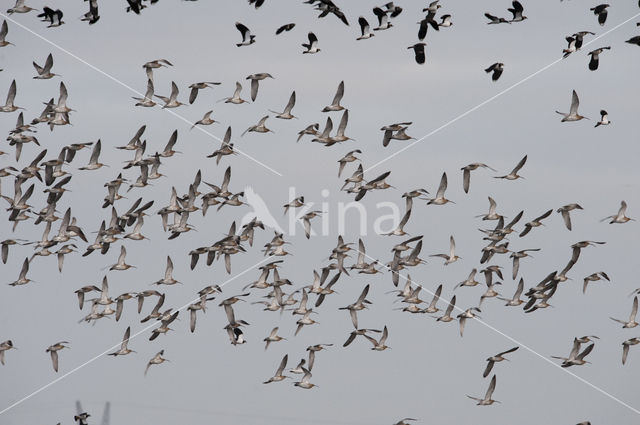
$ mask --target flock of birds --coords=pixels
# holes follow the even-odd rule
[[[553,216],[554,211],[534,212],[525,223],[523,210],[509,218],[498,212],[497,202],[489,196],[489,211],[477,218],[496,223],[492,228],[482,230],[486,244],[481,253],[478,266],[453,288],[487,287],[475,306],[456,306],[456,294],[442,304],[443,283],[432,292],[412,280],[406,269],[423,266],[423,235],[411,236],[404,230],[411,217],[415,201],[439,207],[454,202],[445,197],[449,182],[445,171],[434,195],[421,187],[404,193],[405,212],[396,228],[386,235],[407,238],[391,246],[392,257],[384,263],[367,255],[364,239],[349,243],[340,235],[323,268],[313,271],[311,284],[299,285],[280,275],[280,268],[289,254],[287,235],[277,231],[261,251],[271,260],[260,267],[260,274],[238,294],[228,296],[219,285],[212,284],[197,291],[196,300],[184,308],[165,307],[167,293],[160,289],[180,283],[173,275],[174,260],[168,255],[164,275],[153,283],[157,288],[111,295],[107,274],[99,287],[92,284],[76,289],[80,311],[91,306],[80,322],[93,323],[112,317],[119,323],[126,305],[133,304],[143,323],[157,323],[148,339],[152,342],[171,330],[170,326],[186,308],[189,313],[189,332],[193,332],[214,298],[227,317],[224,328],[232,345],[247,344],[245,333],[250,324],[236,316],[236,304],[258,294],[262,297],[251,303],[263,305],[265,312],[290,312],[297,327],[293,336],[318,323],[315,318],[327,296],[336,297],[335,285],[348,279],[351,273],[368,274],[388,273],[402,313],[429,315],[438,325],[456,321],[461,338],[467,323],[476,318],[489,298],[501,299],[507,307],[523,307],[525,313],[538,312],[550,306],[553,295],[567,286],[568,274],[578,262],[582,251],[606,242],[583,240],[570,245],[571,253],[562,271],[551,271],[538,284],[527,289],[520,273],[520,263],[539,248],[514,249],[513,245]],[[70,126],[73,109],[67,105],[69,94],[64,82],[60,81],[58,99],[46,100],[44,110],[27,124],[22,107],[16,106],[17,86],[13,79],[0,113],[18,113],[15,127],[8,132],[7,146],[14,148],[15,164],[0,168],[0,184],[13,179],[13,195],[1,194],[7,205],[7,218],[16,234],[29,222],[43,229],[41,240],[26,240],[15,236],[0,241],[2,263],[21,261],[13,251],[27,245],[35,249],[23,259],[20,274],[10,285],[17,287],[33,283],[28,272],[45,257],[56,256],[58,271],[62,274],[66,255],[113,254],[112,245],[119,245],[117,261],[108,267],[109,272],[124,272],[136,266],[127,263],[127,248],[136,249],[137,243],[147,239],[142,230],[152,214],[160,216],[162,228],[170,241],[194,229],[188,220],[194,213],[248,205],[243,191],[231,190],[232,167],[228,165],[221,183],[207,183],[199,170],[184,194],[167,184],[168,203],[140,196],[134,203],[125,203],[121,188],[141,190],[159,178],[162,163],[180,152],[175,149],[180,135],[175,130],[162,150],[148,155],[143,124],[128,143],[114,148],[131,155],[122,168],[138,170],[133,176],[125,176],[125,170],[104,184],[106,193],[102,207],[108,216],[101,222],[94,242],[89,242],[83,222],[67,206],[63,215],[57,215],[74,180],[83,178],[80,173],[93,173],[108,165],[100,162],[102,140],[69,144],[52,156],[47,147],[20,163],[25,144],[41,145],[36,133],[39,127]],[[232,257],[253,248],[255,232],[265,231],[265,226],[257,217],[241,226],[234,221],[224,237],[185,253],[193,271],[204,255],[206,267],[223,258],[225,271],[230,274]],[[333,100],[321,112],[341,114],[335,135],[330,115],[321,132],[319,123],[310,124],[298,132],[297,142],[310,135],[310,141],[329,147],[354,140],[346,135],[350,110],[341,104],[345,91],[345,81],[339,83]],[[386,351],[390,332],[388,325],[372,328],[360,327],[358,314],[373,305],[367,298],[372,286],[368,283],[355,301],[339,309],[349,312],[350,328],[342,347],[348,347],[356,340],[365,340],[373,351]],[[370,192],[389,188],[389,170],[372,179],[367,179],[356,148],[338,159],[338,178],[351,163],[359,163],[341,187],[358,201]],[[273,376],[263,382],[269,384],[299,375],[294,385],[305,390],[316,387],[311,378],[317,352],[333,347],[334,343],[321,343],[307,347],[307,354],[288,370],[289,354],[283,356]],[[166,58],[143,63],[147,84],[144,97],[134,97],[136,107],[180,108],[180,86],[172,81],[169,97],[155,94],[154,73],[174,65]],[[451,14],[437,15],[442,5],[436,0],[423,9],[424,18],[419,21],[418,42],[412,46],[417,64],[425,64],[425,38],[429,28],[435,31],[453,26]],[[372,10],[378,25],[372,28],[365,16],[359,16],[360,40],[370,39],[379,31],[388,30],[403,9],[391,2]],[[599,338],[595,336],[575,336],[568,357],[554,356],[565,367],[585,365]],[[412,122],[383,125],[382,145],[414,139],[406,133]],[[226,157],[238,153],[232,141],[232,127],[227,128],[219,148],[207,156],[219,164]],[[486,13],[488,24],[508,24],[525,22],[524,6],[513,0],[510,19]],[[331,0],[308,0],[323,17],[331,14],[346,25],[350,24],[344,13]],[[52,53],[43,61],[34,59],[35,80],[56,78]],[[249,81],[251,103],[257,100],[260,85],[275,77],[267,73],[255,73],[244,78]],[[496,170],[485,163],[471,163],[461,168],[463,193],[469,193],[472,170]],[[482,376],[487,378],[496,366],[520,347],[516,346],[488,357]],[[634,291],[630,315],[625,319],[611,318],[625,329],[636,328],[639,290]],[[61,351],[70,348],[70,341],[58,341],[47,347],[55,373],[59,371]],[[580,50],[585,36],[594,34],[584,30],[567,37],[568,47],[563,51],[565,57]],[[221,82],[206,81],[189,84],[188,105],[196,103],[199,91],[219,86]],[[583,210],[578,203],[570,203],[556,209],[568,230],[572,230],[571,215]],[[611,224],[624,224],[634,220],[627,215],[627,203],[621,200],[618,211],[602,219]],[[467,396],[484,407],[498,402],[492,398],[498,378],[493,374],[483,397]],[[54,27],[63,25],[63,11],[47,7],[38,16]],[[578,113],[579,97],[573,90],[569,113],[558,112],[565,123],[586,118]],[[108,355],[118,357],[135,353],[130,346],[131,326],[126,327],[120,347]],[[451,235],[448,252],[429,255],[443,260],[446,266],[459,260],[454,239]],[[297,96],[294,90],[282,112],[271,111],[277,119],[292,120]],[[242,39],[236,46],[248,46],[257,42],[257,38],[245,24],[235,23]],[[519,179],[528,159],[525,155],[510,172],[494,178],[510,181]],[[611,280],[607,272],[597,271],[583,278],[583,293],[592,283]],[[9,352],[17,347],[10,338],[0,343],[0,364],[10,363]],[[243,85],[238,80],[232,95],[222,100],[235,106],[249,101],[242,98]],[[307,239],[312,237],[312,221],[323,213],[312,210],[301,217]],[[81,18],[93,25],[99,21],[98,0],[89,0],[89,11]],[[303,195],[283,205],[285,214],[293,214],[307,205]],[[318,37],[310,31],[302,54],[320,53]],[[162,348],[145,364],[144,373],[168,361]],[[268,114],[240,134],[272,132],[267,127]],[[621,341],[623,365],[627,362],[630,348],[640,343],[639,336]],[[597,71],[600,54],[612,48],[608,46],[590,51],[589,70]],[[286,340],[275,326],[263,340],[266,347]],[[591,7],[600,25],[606,25],[608,4]],[[497,291],[509,277],[517,283],[513,296],[505,296]],[[503,267],[492,262],[507,254],[512,263],[511,275],[504,278]],[[504,70],[504,64],[497,62],[484,69],[497,82]],[[11,46],[7,19],[0,28],[0,47]],[[127,12],[141,13],[147,5],[141,0],[127,0]],[[206,126],[216,123],[211,109],[191,126]],[[22,14],[35,10],[18,0],[7,14]],[[28,203],[36,192],[46,193],[44,205],[37,207]],[[596,127],[611,124],[607,112],[603,110]],[[293,30],[295,22],[278,27],[276,35]],[[81,411],[74,420],[86,425],[89,414]],[[84,150],[91,150],[88,160],[78,168]],[[155,302],[152,309],[143,313],[146,298]],[[626,41],[640,46],[640,35]],[[249,0],[258,9],[265,1]],[[420,299],[421,291],[429,292],[429,299]],[[416,419],[404,418],[397,425]],[[357,259],[350,264],[350,253]]]

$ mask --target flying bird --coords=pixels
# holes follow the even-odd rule
[[[600,111],[601,119],[595,124],[594,128],[596,128],[602,125],[609,125],[611,122],[608,117],[608,114],[606,110],[602,110]]]
[[[555,112],[563,116],[561,122],[567,122],[578,121],[584,119],[588,119],[587,117],[583,116],[578,113],[579,101],[578,95],[574,89],[572,95],[572,99],[569,113],[565,113],[557,111]]]
[[[286,31],[286,32],[290,31],[294,28],[296,24],[294,23],[291,23],[283,25],[276,30],[276,35],[278,35]]]
[[[519,178],[524,178],[516,173],[520,172],[519,171],[525,164],[527,160],[527,155],[525,155],[509,174],[502,176],[497,176],[493,178],[497,178],[509,180],[516,180]]]
[[[516,0],[512,1],[512,8],[508,8],[507,10],[512,13],[513,17],[510,21],[511,22],[520,22],[526,19],[527,19],[527,17],[523,15],[524,8],[520,2]]]
[[[219,82],[198,82],[200,83],[195,83],[190,85],[189,88],[191,89],[189,97],[189,104],[193,104],[194,100],[195,101],[198,94],[199,90],[207,88],[212,88],[212,86],[218,85],[222,84]]]
[[[471,172],[479,168],[486,168],[491,170],[495,172],[496,170],[489,166],[483,163],[473,163],[461,168],[463,172],[463,189],[465,193],[469,193],[470,183]]]
[[[48,28],[61,26],[64,22],[63,20],[62,22],[63,12],[59,9],[54,10],[46,6],[45,6],[42,13],[38,14],[37,17],[43,18],[42,21],[49,21],[50,23],[48,26]]]
[[[598,69],[599,63],[599,55],[605,51],[605,50],[609,50],[612,48],[609,46],[605,46],[607,47],[602,47],[594,50],[588,53],[589,56],[590,54],[590,60],[588,66],[588,68],[592,71],[594,71]]]
[[[361,35],[357,38],[357,40],[361,40],[370,38],[374,36],[375,34],[370,31],[370,26],[368,22],[364,17],[360,16],[358,20],[358,22],[360,26],[361,31]],[[383,15],[387,16],[386,13]]]
[[[317,53],[321,51],[322,50],[317,47],[318,42],[318,38],[316,36],[313,32],[309,32],[308,35],[308,43],[302,43],[302,46],[308,49],[302,52],[304,54],[313,54]]]
[[[598,22],[601,26],[603,26],[607,20],[608,12],[607,8],[611,5],[608,4],[600,4],[600,5],[590,8],[591,11],[597,16]]]
[[[602,219],[601,222],[611,219],[609,224],[613,224],[617,223],[621,224],[630,221],[635,221],[635,219],[626,216],[627,204],[624,200],[622,200],[618,212],[614,215],[608,216]]]
[[[567,229],[571,231],[572,229],[572,224],[570,214],[571,211],[576,210],[580,210],[584,209],[577,203],[571,203],[573,204],[568,204],[564,206],[557,209],[557,213],[560,213]]]
[[[274,78],[271,74],[267,73],[256,73],[258,74],[253,74],[246,77],[247,80],[251,80],[251,100],[254,102],[257,96],[259,85],[259,81],[263,80],[267,78]]]
[[[477,405],[484,406],[492,405],[494,403],[499,403],[499,401],[494,400],[491,398],[495,389],[496,385],[496,375],[494,374],[491,380],[488,388],[485,394],[484,398],[478,398],[467,395],[467,397],[477,401]]]
[[[503,72],[504,68],[504,64],[502,63],[495,63],[485,69],[486,74],[487,73],[492,73],[492,81],[496,81],[499,79]]]
[[[237,47],[246,46],[250,45],[256,42],[255,37],[255,35],[251,34],[251,32],[248,27],[247,27],[243,24],[239,22],[236,22],[235,25],[238,31],[241,33],[242,37],[242,42],[236,44]]]
[[[408,47],[407,49],[413,49],[414,51],[416,64],[417,63],[421,65],[425,63],[426,59],[425,53],[425,49],[426,43],[422,42],[420,42]]]

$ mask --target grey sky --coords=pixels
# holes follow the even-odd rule
[[[111,210],[99,208],[106,191],[102,184],[115,177],[129,154],[112,148],[126,143],[140,126],[146,123],[147,155],[163,148],[174,128],[180,132],[176,149],[185,153],[164,160],[160,171],[168,176],[141,190],[134,189],[115,206],[120,213],[139,197],[155,201],[152,213],[168,203],[172,185],[185,194],[198,168],[206,181],[219,184],[227,166],[232,165],[231,191],[238,192],[250,184],[267,202],[276,218],[286,223],[281,211],[292,187],[309,202],[327,202],[331,221],[339,203],[354,199],[340,190],[336,161],[349,150],[360,148],[365,169],[409,143],[396,141],[382,149],[380,127],[398,121],[414,121],[408,132],[417,139],[556,60],[566,46],[565,36],[585,29],[601,34],[640,12],[635,1],[613,3],[605,27],[600,27],[587,2],[524,1],[526,22],[487,26],[484,11],[507,17],[510,1],[458,2],[443,0],[439,15],[450,12],[455,25],[427,35],[427,63],[419,67],[407,47],[416,42],[423,1],[401,1],[404,12],[393,21],[394,28],[358,42],[357,16],[364,15],[373,25],[372,1],[338,1],[351,23],[348,28],[331,15],[319,21],[313,8],[298,1],[267,0],[257,11],[245,1],[162,1],[137,16],[124,13],[125,1],[100,2],[101,21],[90,27],[77,19],[86,11],[87,3],[61,4],[67,24],[50,30],[32,13],[10,17],[142,93],[147,87],[142,63],[164,57],[176,66],[155,71],[156,94],[167,95],[174,80],[180,88],[180,99],[186,102],[189,83],[219,80],[223,85],[202,91],[194,104],[173,110],[193,122],[212,108],[219,123],[205,128],[220,138],[230,124],[236,147],[282,173],[282,178],[239,155],[220,162],[205,158],[221,143],[158,108],[136,108],[130,91],[10,22],[8,40],[17,45],[0,49],[0,97],[15,77],[18,84],[16,104],[25,107],[25,121],[39,115],[47,99],[57,97],[60,80],[68,87],[72,126],[38,129],[37,137],[51,159],[67,144],[102,139],[102,161],[112,166],[95,172],[77,171],[91,154],[82,150],[68,169],[74,176],[57,209],[63,213],[69,205],[90,239]],[[594,424],[637,424],[638,415],[523,348],[497,367],[496,405],[481,409],[464,395],[483,395],[490,380],[482,378],[485,358],[516,344],[479,323],[469,322],[462,339],[455,323],[442,324],[427,316],[397,312],[389,273],[370,277],[353,273],[340,279],[334,294],[318,309],[318,322],[293,338],[296,316],[261,311],[261,305],[236,304],[236,315],[249,322],[246,345],[231,347],[223,328],[226,318],[216,299],[191,335],[186,314],[182,313],[172,332],[149,343],[147,332],[129,343],[137,353],[121,358],[103,357],[0,416],[0,424],[72,422],[77,398],[98,422],[105,401],[112,401],[111,423],[157,424],[390,424],[404,417],[420,418],[419,424],[477,423],[572,424],[588,419]],[[425,234],[422,257],[445,251],[453,234],[462,260],[446,267],[437,259],[405,271],[430,291],[444,283],[443,299],[450,300],[454,287],[478,264],[484,242],[478,229],[495,226],[473,217],[487,210],[490,195],[507,218],[525,210],[521,225],[551,208],[578,201],[585,209],[572,215],[574,230],[569,233],[556,213],[524,239],[512,234],[510,249],[543,248],[520,265],[527,288],[566,264],[571,254],[570,245],[581,240],[607,240],[607,245],[587,249],[551,302],[555,307],[529,315],[494,300],[484,301],[482,319],[545,357],[568,354],[574,336],[600,335],[588,365],[568,370],[639,410],[640,400],[634,380],[640,368],[640,349],[632,347],[627,365],[620,364],[621,342],[639,333],[622,329],[607,317],[628,316],[632,300],[626,296],[636,287],[637,223],[611,226],[598,220],[617,211],[621,199],[628,201],[630,217],[640,217],[638,119],[640,48],[623,42],[638,33],[637,18],[366,174],[369,179],[391,169],[388,182],[398,188],[370,193],[362,201],[372,219],[378,215],[376,203],[393,200],[403,207],[402,192],[423,186],[434,194],[443,170],[449,175],[448,196],[457,204],[428,207],[417,201],[406,229],[412,235]],[[119,342],[129,324],[133,333],[143,328],[133,302],[126,304],[122,320],[103,319],[94,326],[76,323],[89,310],[78,311],[74,289],[101,281],[104,267],[116,262],[120,244],[115,244],[107,255],[67,256],[63,274],[57,273],[55,256],[34,259],[29,275],[36,282],[19,288],[0,284],[0,340],[12,339],[19,349],[6,353],[6,365],[0,368],[0,410]],[[143,231],[152,241],[126,242],[133,270],[108,273],[111,295],[146,289],[163,275],[166,255],[172,256],[179,285],[166,288],[168,307],[179,307],[193,300],[201,287],[226,281],[264,259],[258,249],[272,237],[271,230],[258,232],[253,249],[232,258],[233,274],[227,275],[221,262],[189,271],[188,250],[215,242],[250,208],[227,208],[189,217],[196,230],[169,242],[156,215],[147,218]],[[337,238],[337,223],[332,220],[330,235],[305,239],[300,226],[280,273],[299,288],[311,282],[313,270],[324,266]],[[347,134],[357,140],[329,148],[305,140],[295,144],[296,133],[310,123],[324,124],[327,114],[320,113],[343,79],[350,118]],[[373,353],[364,338],[346,349],[340,347],[352,329],[348,314],[337,309],[354,301],[368,282],[373,306],[358,315],[362,327],[389,328],[389,351]],[[293,368],[310,344],[333,343],[333,347],[317,354],[312,381],[320,387],[307,391],[293,387],[292,380],[263,386],[286,352]],[[513,182],[492,179],[493,172],[474,171],[468,196],[462,190],[461,166],[482,161],[506,174],[527,153],[529,159],[521,173],[526,179]],[[271,110],[282,110],[292,90],[297,91],[296,120],[267,120],[275,134],[240,134]],[[215,102],[233,93],[235,80],[243,83],[243,98],[249,99],[248,74],[269,71],[276,79],[261,81],[257,102],[240,106]],[[391,258],[390,247],[401,239],[373,235],[369,222],[366,253],[387,263]],[[5,284],[13,281],[33,247],[11,247],[9,264],[0,266]],[[567,111],[573,88],[580,94],[580,111],[592,120],[564,124],[554,110]],[[54,57],[53,72],[64,75],[47,81],[33,80],[32,60],[41,63],[51,51]],[[72,349],[60,352],[60,374],[54,373],[45,347],[59,340],[70,340]],[[475,306],[485,286],[455,290],[460,308]],[[235,20],[246,24],[258,38],[255,45],[239,48]],[[38,241],[44,228],[29,221],[18,226],[15,237]],[[582,295],[582,277],[604,269],[613,282],[594,284]],[[260,275],[253,269],[224,287],[229,297]],[[595,73],[587,70],[588,50],[610,45]],[[265,354],[262,340],[275,325],[290,340],[272,345]],[[317,33],[321,53],[301,55],[308,30]],[[143,377],[146,362],[161,348],[172,362],[154,367]],[[497,84],[482,69],[499,60],[507,65]],[[0,115],[0,124],[6,133],[15,126],[17,113]],[[357,243],[359,225],[352,216],[344,239]],[[612,125],[594,129],[600,108],[608,110]],[[23,167],[41,150],[28,144],[19,163]],[[13,152],[5,143],[0,167],[15,165]],[[39,209],[45,202],[40,183],[31,203]],[[296,21],[295,30],[276,37],[275,28]],[[508,277],[500,291],[510,297],[517,284]],[[1,221],[0,239],[13,237],[9,222]],[[510,276],[511,261],[498,255],[491,263],[503,265]],[[1,193],[11,196],[13,181],[4,178]],[[34,0],[27,3],[39,9],[50,3]],[[126,177],[136,179],[138,170],[127,170]],[[336,127],[342,114],[330,113]],[[253,292],[251,302],[265,294]]]

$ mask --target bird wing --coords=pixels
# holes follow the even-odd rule
[[[4,20],[1,27],[0,28],[0,40],[4,41],[6,36],[8,33],[8,25],[6,21],[7,20]]]
[[[622,362],[623,366],[626,362],[626,361],[628,355],[629,349],[630,348],[628,344],[624,344],[623,342]]]
[[[445,312],[445,316],[449,316],[453,310],[454,307],[456,302],[456,296],[454,295],[451,300]]]
[[[343,347],[346,347],[352,343],[355,339],[357,335],[355,332],[351,332],[348,338],[343,345]]]
[[[495,214],[496,209],[497,205],[495,201],[492,197],[489,196],[488,198],[490,205],[489,211],[489,215],[491,215]]]
[[[356,304],[360,304],[363,303],[369,291],[371,285],[367,284],[360,295],[356,302]],[[357,326],[356,327],[357,329]]]
[[[339,104],[344,94],[344,81],[341,81],[338,87],[335,95],[333,99],[332,104],[335,105]],[[310,36],[310,41],[311,41],[311,37]],[[311,36],[312,32],[310,35]]]
[[[444,197],[444,194],[447,188],[447,177],[446,172],[442,174],[441,180],[436,194],[436,198],[439,198]]]
[[[47,73],[50,72],[51,69],[53,65],[53,58],[51,53],[50,53],[47,58],[45,64],[43,68],[43,72]]]
[[[351,319],[355,329],[358,329],[358,321],[357,314],[356,310],[352,309],[349,310]]]
[[[174,131],[171,136],[164,149],[165,152],[172,150],[176,142],[177,142],[178,132],[179,131],[175,130]]]
[[[483,373],[483,377],[487,377],[488,375],[491,371],[493,367],[495,362],[492,360],[488,360],[487,366],[486,367]]]
[[[542,215],[536,218],[535,221],[539,221],[543,219],[548,217],[552,212],[554,210],[550,209]]]
[[[28,257],[24,260],[19,277],[20,280],[25,279],[29,269],[29,261]],[[636,300],[636,306],[637,304],[637,298]]]
[[[345,110],[343,114],[337,131],[337,135],[342,135],[343,137],[348,121],[348,110]]]
[[[369,32],[369,24],[367,20],[363,17],[361,15],[358,19],[358,22],[360,26],[362,36]]]
[[[6,104],[8,105],[12,105],[14,101],[16,94],[16,82],[14,79],[11,84],[8,92]]]
[[[246,41],[250,32],[249,28],[247,27],[243,24],[239,22],[236,22],[235,24],[236,28],[240,31],[243,38],[243,41]]]
[[[513,352],[519,349],[519,345],[508,350],[502,352],[497,355],[498,356],[502,356],[509,353]]]
[[[174,266],[170,256],[167,256],[167,264],[165,272],[165,280],[167,280],[171,279],[173,271]]]
[[[281,376],[286,366],[288,359],[288,355],[289,354],[285,355],[281,361],[279,366],[276,372],[276,376]]]
[[[577,114],[579,105],[579,99],[577,94],[575,90],[573,90],[572,97],[572,99],[570,109],[570,114]]]
[[[485,400],[490,400],[495,389],[496,385],[496,375],[494,374],[492,378],[489,386],[485,395]]]
[[[513,300],[515,300],[519,299],[521,294],[522,294],[524,287],[524,281],[522,277],[519,282],[515,294],[514,292]]]
[[[284,111],[285,114],[289,114],[294,106],[296,101],[296,93],[297,92],[293,91],[285,108]]]
[[[52,350],[50,351],[53,367],[54,371],[57,372],[58,372],[58,354],[56,350]]]
[[[471,176],[470,170],[466,169],[463,169],[463,189],[465,193],[468,193],[470,184],[470,174]]]
[[[623,200],[622,202],[621,200],[621,205],[619,210],[618,212],[618,216],[624,216],[626,213],[627,207],[627,203]]]
[[[126,254],[126,249],[124,245],[122,245],[120,255],[119,255],[117,263],[119,264],[123,264],[125,260]]]
[[[127,327],[127,328],[125,332],[121,346],[121,349],[127,349],[127,345],[129,341],[130,335],[130,327]]]
[[[584,359],[593,349],[595,345],[595,344],[592,343],[580,353],[577,357],[578,360],[584,360]]]
[[[358,256],[357,260],[358,264],[359,264],[365,261],[365,254],[366,252],[364,243],[360,237],[358,244]]]
[[[379,341],[379,345],[384,345],[388,336],[388,330],[386,324],[385,327],[383,329],[382,335]]]
[[[152,99],[154,94],[154,85],[152,80],[150,79],[148,79],[147,87],[145,95],[146,100],[147,99]]]
[[[89,163],[92,164],[96,164],[98,160],[99,156],[101,152],[101,140],[99,139],[94,146],[90,159]]]
[[[518,171],[523,167],[527,160],[527,155],[525,155],[516,166],[512,171],[512,174],[517,174]]]

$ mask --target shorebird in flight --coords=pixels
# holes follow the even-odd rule
[[[316,386],[316,385],[310,382],[310,380],[312,376],[311,372],[307,369],[303,367],[301,367],[302,370],[304,374],[301,380],[302,381],[295,382],[294,385],[295,386],[305,389],[310,389]]]
[[[46,59],[45,63],[43,67],[40,67],[34,60],[33,65],[38,74],[32,78],[36,79],[50,79],[54,77],[60,75],[50,72],[53,65],[53,58],[51,52]]]
[[[257,97],[259,86],[259,81],[263,80],[267,78],[275,78],[271,74],[267,73],[256,73],[258,74],[253,74],[246,77],[247,80],[251,80],[251,100],[254,101]]]
[[[279,112],[270,110],[270,112],[275,113],[275,118],[285,119],[290,120],[288,119],[298,118],[291,114],[291,112],[296,102],[296,93],[297,92],[293,91],[285,108],[283,112]]]
[[[152,365],[157,365],[169,360],[161,356],[165,355],[164,354],[164,350],[161,350],[150,359],[145,369],[144,374],[146,376],[149,369]]]
[[[282,359],[277,370],[276,371],[275,375],[267,380],[268,381],[263,382],[263,384],[267,384],[269,383],[282,381],[287,378],[289,377],[284,375],[283,374],[284,370],[286,366],[288,359],[288,355],[285,355]]]
[[[19,109],[25,109],[14,105],[14,102],[16,94],[16,82],[14,78],[9,88],[6,100],[5,105],[0,105],[0,112],[13,112]]]
[[[518,346],[512,348],[497,354],[488,358],[487,359],[487,365],[483,373],[483,377],[487,377],[493,368],[494,364],[501,361],[506,360],[510,360],[503,356],[518,350]]]
[[[71,348],[64,344],[68,344],[70,343],[66,341],[62,341],[47,347],[46,352],[50,353],[52,361],[53,368],[55,372],[58,372],[58,367],[59,363],[58,352],[59,351],[65,348]]]
[[[383,351],[388,348],[391,348],[386,345],[385,344],[388,337],[388,332],[387,327],[386,325],[383,329],[381,338],[378,340],[372,337],[365,334],[365,338],[370,341],[373,345],[374,346],[370,349],[372,350],[379,351]]]
[[[8,25],[5,19],[3,22],[1,26],[0,27],[0,47],[4,47],[9,45],[13,45],[14,44],[6,40],[6,37],[8,33]]]
[[[567,229],[571,231],[572,229],[572,224],[570,214],[571,211],[576,210],[584,210],[580,205],[576,203],[571,203],[573,204],[568,204],[564,206],[557,209],[557,213],[561,214],[564,222]]]
[[[454,202],[450,200],[445,198],[444,195],[448,185],[446,172],[444,172],[441,178],[440,182],[435,198],[428,199],[427,206],[432,204],[437,205],[443,205],[449,202],[454,203]]]
[[[601,220],[601,222],[611,219],[609,224],[620,223],[620,224],[625,223],[629,221],[635,221],[635,219],[626,216],[627,204],[623,199],[617,214],[606,217]]]
[[[194,83],[189,86],[190,90],[191,89],[189,97],[189,104],[193,104],[197,97],[199,90],[201,90],[207,88],[211,88],[215,85],[219,85],[222,83],[218,82],[200,82],[198,83]]]
[[[327,112],[340,111],[345,109],[340,103],[344,95],[344,91],[345,87],[344,85],[344,81],[341,81],[338,86],[337,90],[331,104],[323,108],[322,112]]]
[[[565,113],[557,111],[555,112],[563,116],[561,122],[569,122],[578,121],[584,119],[588,119],[587,117],[583,116],[578,113],[579,99],[577,94],[575,90],[573,90],[572,95],[572,99],[569,113]]]
[[[633,328],[637,326],[638,326],[638,322],[636,321],[636,317],[638,309],[638,297],[636,296],[633,301],[632,308],[631,312],[627,321],[626,321],[609,317],[613,320],[619,323],[623,324],[623,328]]]
[[[516,180],[519,178],[524,178],[516,173],[524,166],[527,160],[527,155],[525,155],[509,174],[502,176],[497,176],[493,178],[497,178],[511,180]]]
[[[494,403],[500,403],[500,402],[491,398],[495,389],[496,385],[496,375],[494,374],[491,380],[488,388],[485,394],[484,398],[478,398],[467,395],[467,397],[476,401],[477,401],[477,405],[484,406],[492,405]]]
[[[479,168],[486,168],[491,170],[495,172],[496,170],[489,166],[483,163],[473,163],[461,168],[463,172],[463,189],[465,193],[468,193],[470,185],[471,172]]]
[[[135,353],[136,352],[128,348],[128,344],[130,336],[131,330],[130,332],[130,327],[127,327],[121,345],[120,349],[118,351],[111,353],[107,354],[113,356],[126,355],[133,352]]]
[[[444,266],[448,265],[462,258],[455,254],[455,240],[453,236],[450,236],[450,249],[449,254],[434,254],[429,256],[432,257],[440,257],[444,259],[445,259]]]
[[[525,224],[525,229],[519,234],[519,238],[524,236],[530,232],[532,228],[543,226],[542,220],[548,217],[552,214],[553,210],[551,209],[550,209],[540,216]]]

